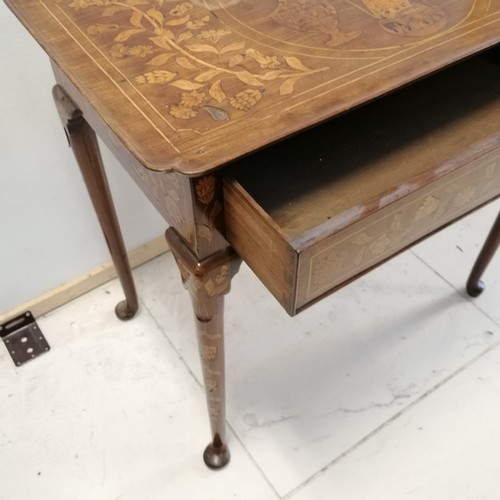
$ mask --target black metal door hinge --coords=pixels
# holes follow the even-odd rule
[[[0,326],[0,335],[11,357],[16,365],[20,366],[33,359],[50,350],[50,346],[43,335],[32,314],[29,311],[21,315],[8,321]]]

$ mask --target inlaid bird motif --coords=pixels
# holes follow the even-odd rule
[[[360,31],[351,31],[345,32],[340,30],[338,26],[338,17],[337,10],[332,6],[328,0],[278,0],[278,5],[271,15],[272,19],[279,24],[307,32],[319,32],[329,36],[324,45],[330,47],[334,47],[350,41],[359,36]]]

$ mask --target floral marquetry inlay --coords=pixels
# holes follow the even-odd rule
[[[164,104],[165,113],[176,119],[187,120],[197,117],[202,111],[214,121],[227,121],[235,111],[248,111],[257,105],[271,82],[275,82],[275,91],[282,96],[293,94],[297,81],[325,70],[326,66],[310,68],[297,56],[284,54],[269,48],[259,48],[218,21],[208,8],[199,2],[162,0],[72,0],[65,3],[77,13],[84,10],[93,11],[93,19],[97,10],[102,21],[86,26],[86,33],[101,45],[105,45],[109,56],[119,65],[126,58],[144,59],[143,72],[132,76],[137,86],[168,86],[174,89],[175,99],[169,98]]]
[[[442,0],[257,0],[253,2],[225,0],[57,0],[92,40],[141,92],[163,100],[156,108],[173,122],[225,122],[259,107],[270,99],[283,98],[327,80],[337,58],[377,60],[388,54],[373,52],[378,49],[400,50],[402,46],[416,43],[427,36],[450,29],[472,13],[475,4],[473,0],[463,1],[452,9]],[[307,47],[328,51],[319,59]]]
[[[409,198],[410,202],[396,202],[395,208],[387,207],[385,215],[375,218],[372,222],[364,224],[365,228],[347,237],[342,236],[311,256],[309,274],[308,298],[315,296],[368,268],[381,257],[391,255],[421,237],[429,227],[436,228],[457,217],[472,207],[489,198],[495,193],[495,182],[491,181],[497,176],[500,166],[500,159],[486,161],[481,158],[474,162],[475,166],[464,175],[458,176],[452,181],[443,182],[430,193],[413,193]]]
[[[212,360],[216,358],[217,353],[217,349],[216,346],[204,345],[202,345],[200,349],[202,359],[208,360]]]
[[[192,176],[205,174],[259,149],[354,108],[498,43],[500,24],[500,0],[4,0],[44,48],[54,63],[58,81],[79,105],[79,95],[100,115],[118,138],[141,164],[154,171],[174,171]],[[71,83],[78,86],[71,92]]]

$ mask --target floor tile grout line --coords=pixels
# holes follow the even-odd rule
[[[478,306],[476,301],[474,297],[469,296],[465,289],[465,285],[464,288],[458,288],[440,273],[429,263],[421,257],[410,248],[410,252],[428,268],[431,270],[446,283],[464,298],[472,305],[481,313],[493,322],[495,325],[500,326],[500,321],[498,321],[487,313],[487,312]],[[465,283],[468,276],[464,279],[464,283]],[[483,293],[487,293],[486,289]]]
[[[185,359],[176,347],[159,322],[143,300],[139,299],[141,304],[148,313],[162,333],[170,346],[174,351],[181,362],[185,367],[198,386],[204,391],[204,386],[190,367]],[[282,498],[261,467],[245,445],[237,433],[226,417],[226,424],[242,447],[246,454],[257,469],[265,481],[274,493],[277,499],[281,499]]]
[[[293,496],[305,488],[309,484],[348,456],[368,441],[402,416],[410,411],[420,403],[474,364],[500,346],[500,340],[471,359],[467,362],[409,404],[357,442],[307,479],[302,483],[284,496],[282,500],[291,500]]]

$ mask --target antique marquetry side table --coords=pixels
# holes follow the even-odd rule
[[[139,305],[94,134],[99,134],[168,223],[167,238],[193,303],[212,434],[203,458],[210,467],[219,468],[230,460],[225,438],[223,300],[242,257],[290,314],[296,313],[418,241],[500,195],[500,58],[496,47],[500,42],[500,0],[5,0],[9,6],[50,57],[57,83],[54,89],[55,102],[97,212],[127,298],[115,310],[121,319],[133,317]],[[481,293],[480,277],[499,244],[500,223],[498,218],[466,286],[471,294]]]

